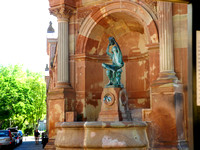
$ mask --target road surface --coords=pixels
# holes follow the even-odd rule
[[[23,141],[22,144],[14,148],[13,150],[43,150],[41,142],[41,138],[38,145],[35,144],[35,140],[33,136],[28,136],[30,137],[23,137]]]

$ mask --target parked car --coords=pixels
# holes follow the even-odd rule
[[[11,134],[13,134],[15,138],[15,145],[17,145],[21,144],[23,140],[23,136],[22,131],[17,129],[18,128],[12,127],[14,128],[9,128],[7,129],[11,131]]]
[[[13,133],[18,133],[18,129],[14,127],[15,128],[8,128],[6,129],[11,131],[11,135]]]
[[[18,132],[20,135],[20,143],[22,143],[23,139],[23,132],[20,130],[18,130]]]
[[[23,132],[20,130],[18,130],[18,131],[21,136],[22,138],[23,136]]]
[[[22,138],[20,134],[18,133],[11,133],[14,135],[15,141],[15,145],[18,145],[22,143]]]
[[[15,139],[16,138],[12,137],[11,131],[9,130],[0,130],[0,146],[3,147],[7,147],[5,148],[9,147],[10,149],[14,147],[15,145]]]

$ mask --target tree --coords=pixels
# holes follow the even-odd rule
[[[39,120],[44,118],[46,111],[46,106],[45,102],[46,96],[46,91],[44,78],[42,74],[40,73],[36,73],[28,71],[28,69],[25,73],[22,69],[22,66],[14,65],[16,66],[7,66],[9,67],[0,66],[0,128],[6,128],[10,126],[10,121],[15,121],[11,124],[14,126],[17,126],[22,129],[23,128],[28,124],[32,124],[33,128],[38,121]]]
[[[31,112],[29,117],[33,119],[33,125],[37,124],[38,125],[39,120],[41,120],[43,118],[46,111],[46,105],[45,101],[46,97],[46,88],[44,79],[42,75],[38,73],[35,73],[27,71],[27,78],[26,83],[30,89],[29,97],[30,99],[29,103]],[[31,107],[32,106],[34,107]]]

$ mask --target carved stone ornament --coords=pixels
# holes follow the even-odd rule
[[[105,104],[110,106],[113,105],[114,101],[115,103],[115,99],[113,95],[114,94],[108,93],[104,96],[103,101]]]
[[[53,7],[49,9],[50,13],[51,14],[55,16],[59,19],[66,18],[64,19],[69,19],[69,18],[71,15],[74,9],[74,8],[68,6],[64,4],[62,5],[58,5],[60,6]]]

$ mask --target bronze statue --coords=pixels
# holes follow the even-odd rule
[[[122,58],[122,54],[120,48],[118,44],[115,40],[114,37],[109,37],[109,43],[106,51],[109,56],[110,57],[112,61],[112,66],[111,64],[107,64],[103,63],[102,66],[104,68],[108,70],[106,72],[109,79],[109,83],[105,86],[108,87],[123,87],[123,85],[121,83],[121,77],[122,69],[121,69],[124,65],[123,59]],[[113,46],[111,51],[112,53],[109,52],[110,46]]]

